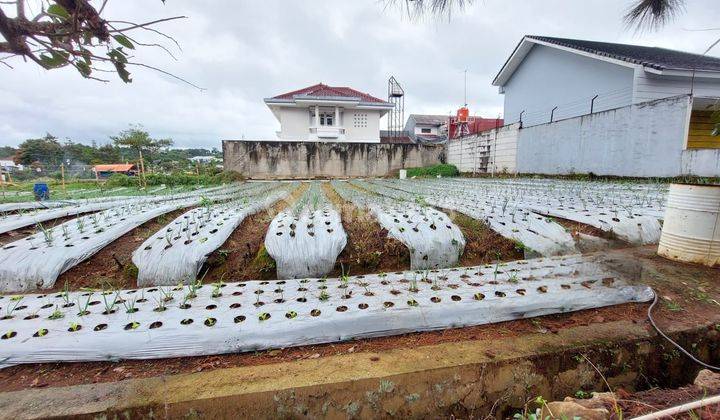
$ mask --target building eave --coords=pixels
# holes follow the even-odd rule
[[[504,86],[524,60],[527,55],[535,45],[541,45],[572,53],[581,56],[592,58],[629,68],[643,67],[642,66],[614,58],[572,48],[524,36],[504,64],[492,82],[492,86]],[[650,67],[645,66],[646,69]]]

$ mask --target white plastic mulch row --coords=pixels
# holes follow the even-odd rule
[[[507,238],[522,244],[523,249],[530,254],[535,253],[544,256],[565,255],[577,252],[572,236],[560,225],[547,218],[515,206],[515,203],[502,203],[496,206],[491,204],[487,196],[468,189],[455,188],[441,181],[398,181],[378,180],[369,185],[373,190],[381,194],[408,199],[419,197],[431,205],[460,212],[472,218],[483,221],[494,231]]]
[[[159,203],[132,203],[73,219],[51,229],[45,229],[27,237],[3,246],[0,250],[0,292],[16,292],[53,287],[58,276],[72,267],[91,256],[116,239],[144,223],[163,214],[199,203],[200,197],[173,200]],[[232,186],[209,195],[218,199],[225,199],[241,186]]]
[[[199,190],[169,195],[150,196],[102,197],[93,199],[63,202],[43,202],[42,205],[47,205],[52,208],[40,208],[18,214],[6,215],[0,218],[0,234],[55,219],[108,209],[131,202],[145,202],[149,203],[188,198],[202,194],[211,194],[227,188],[226,186],[221,186]]]
[[[658,184],[646,184],[544,180],[519,180],[492,184],[492,193],[499,201],[509,200],[519,207],[541,214],[580,222],[614,234],[620,239],[633,244],[643,244],[658,243],[662,226],[658,220],[662,219],[667,192],[666,186]],[[465,180],[448,181],[460,189],[471,188],[486,192],[487,181]]]
[[[266,234],[265,245],[268,254],[275,260],[278,279],[288,279],[306,277],[319,277],[325,275],[333,269],[337,258],[347,244],[347,236],[341,223],[340,215],[336,210],[327,200],[317,182],[313,182],[309,188],[292,208],[281,212],[273,219]]]
[[[382,185],[401,189],[407,192],[423,191],[430,194],[429,200],[444,201],[434,203],[439,206],[453,206],[455,201],[460,205],[481,208],[483,213],[492,213],[493,217],[533,213],[539,215],[557,217],[583,223],[613,234],[624,241],[635,244],[656,243],[659,238],[666,194],[666,186],[659,184],[644,184],[601,182],[595,181],[587,182],[556,180],[514,179],[443,179],[437,180],[376,181]],[[492,228],[507,237],[500,226],[491,224]],[[554,229],[551,237],[556,238],[557,229],[547,224],[546,228]],[[539,232],[536,227],[529,227],[532,231]],[[507,220],[503,220],[503,226],[508,226]],[[527,241],[520,239],[524,243],[531,246]],[[546,250],[545,254],[555,253]]]
[[[341,197],[359,207],[369,209],[375,216],[382,227],[388,231],[388,236],[398,240],[407,246],[410,252],[412,269],[442,268],[455,266],[463,252],[466,242],[460,230],[449,218],[446,214],[427,206],[417,204],[412,202],[393,199],[361,191],[349,185],[343,181],[334,181],[332,185]],[[361,187],[369,185],[359,181],[352,182]]]
[[[0,297],[0,367],[28,363],[65,362],[164,358],[241,352],[343,341],[353,339],[484,324],[633,302],[644,302],[653,298],[649,287],[628,285],[623,277],[607,268],[603,262],[581,256],[569,256],[467,268],[358,276],[342,279],[313,279],[235,283],[192,286],[97,292],[82,292]]]
[[[197,275],[210,254],[221,246],[246,217],[270,206],[289,195],[286,188],[271,190],[278,185],[269,184],[255,184],[252,188],[244,190],[240,197],[226,203],[208,205],[190,210],[177,218],[162,229],[150,237],[133,253],[132,260],[138,269],[138,286],[176,285],[180,282],[187,284],[195,281]]]

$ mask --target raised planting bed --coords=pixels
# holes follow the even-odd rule
[[[92,255],[121,236],[140,225],[163,214],[182,208],[198,204],[200,197],[184,198],[156,203],[136,202],[73,219],[51,229],[40,227],[39,232],[17,241],[4,245],[0,250],[0,292],[13,292],[52,288],[58,276]],[[207,197],[225,200],[234,195],[240,186],[231,186],[211,193]]]
[[[599,257],[567,256],[459,269],[415,271],[328,279],[226,283],[97,292],[66,292],[48,295],[3,296],[0,302],[5,314],[0,321],[0,360],[5,366],[23,363],[165,358],[249,351],[333,342],[356,338],[386,336],[415,331],[425,331],[483,324],[653,299],[652,289],[644,286],[629,286],[624,275],[613,269]]]
[[[79,200],[56,202],[46,202],[32,203],[32,210],[27,211],[22,210],[15,214],[9,214],[1,213],[0,218],[0,234],[55,219],[114,208],[131,203],[157,203],[165,201],[189,198],[205,194],[214,193],[228,189],[224,186],[197,190],[193,192],[186,192],[168,195],[150,196],[103,197],[85,200]]]
[[[573,237],[560,225],[547,218],[529,211],[508,199],[498,203],[496,199],[484,193],[475,191],[471,188],[460,188],[445,181],[424,182],[420,181],[396,182],[381,180],[373,182],[370,186],[373,190],[384,195],[410,199],[415,198],[437,207],[456,211],[483,222],[500,235],[518,243],[530,255],[549,256],[576,253]]]
[[[343,181],[334,181],[332,185],[341,197],[359,207],[367,208],[370,212],[374,214],[381,226],[388,231],[388,236],[398,240],[407,246],[410,253],[412,269],[443,268],[456,266],[465,245],[465,240],[459,228],[451,221],[447,215],[426,205],[385,197],[356,188],[355,185],[362,187],[368,185],[360,181],[352,181],[353,186]]]
[[[276,264],[278,279],[286,279],[323,276],[333,269],[336,259],[347,243],[347,237],[340,220],[340,216],[336,209],[328,202],[322,191],[318,182],[313,182],[306,192],[291,209],[281,212],[272,220],[265,239],[265,248]]]
[[[137,283],[140,287],[164,285],[175,285],[181,282],[186,284],[195,282],[198,273],[210,254],[222,245],[247,216],[267,208],[288,195],[287,184],[279,189],[277,184],[266,183],[250,184],[232,201],[217,204],[207,201],[200,207],[191,210],[181,215],[143,242],[133,254],[132,261],[138,269]]]

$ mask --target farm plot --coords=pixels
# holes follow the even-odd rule
[[[608,267],[612,265],[598,257],[567,256],[448,270],[431,270],[326,279],[307,279],[288,281],[224,283],[141,289],[74,292],[65,291],[59,294],[0,297],[3,315],[0,319],[0,366],[29,363],[165,358],[249,351],[333,342],[354,339],[484,324],[633,302],[644,302],[652,299],[653,293],[649,287],[628,285],[630,279]]]
[[[274,184],[256,184],[251,188],[244,190],[241,196],[227,203],[213,204],[208,202],[203,206],[184,213],[147,240],[133,253],[132,260],[138,269],[138,286],[142,287],[154,285],[175,285],[179,282],[190,283],[194,282],[198,273],[210,254],[221,246],[246,217],[272,205],[277,201],[288,196],[288,185],[284,185],[279,188]]]
[[[342,226],[340,216],[336,209],[330,204],[324,195],[318,183],[314,182],[293,207],[292,209],[281,212],[273,219],[267,232],[265,240],[265,246],[269,254],[276,262],[277,278],[284,279],[319,276],[323,276],[332,270],[338,255],[342,252],[347,243],[347,236]]]
[[[650,244],[659,242],[661,227],[659,220],[663,217],[665,200],[667,192],[666,187],[659,184],[626,184],[606,182],[583,182],[544,180],[535,181],[531,180],[494,182],[467,180],[451,180],[447,182],[461,189],[471,189],[495,198],[496,202],[510,201],[516,202],[519,207],[547,216],[558,217],[586,224],[614,235],[620,239],[632,244]]]
[[[412,269],[442,268],[455,266],[465,246],[465,240],[460,230],[449,218],[446,214],[432,208],[409,201],[403,201],[362,191],[343,181],[333,181],[332,185],[341,197],[357,206],[369,209],[377,219],[380,225],[388,231],[388,236],[397,239],[408,247],[410,253]],[[368,185],[360,181],[353,181],[353,184],[362,187]]]
[[[460,212],[472,218],[482,221],[499,234],[520,244],[528,256],[536,254],[547,256],[570,254],[577,252],[572,236],[560,225],[545,217],[528,211],[515,201],[505,200],[500,202],[483,193],[465,188],[461,188],[444,181],[398,181],[376,180],[368,187],[381,194],[411,200],[422,200],[434,206]]]
[[[203,194],[207,194],[227,190],[227,186],[204,189],[193,192],[185,192],[171,195],[147,196],[106,197],[83,201],[61,202],[47,202],[61,205],[54,205],[54,208],[48,208],[36,209],[29,211],[22,211],[17,214],[3,214],[0,217],[0,234],[55,219],[108,209],[130,202],[143,202],[150,203],[187,198]]]
[[[149,220],[171,211],[196,204],[200,201],[198,196],[157,203],[136,202],[76,218],[51,229],[44,229],[40,224],[40,232],[6,245],[0,248],[0,291],[4,292],[32,290],[38,288],[52,288],[59,275],[92,255],[119,237]],[[209,198],[226,199],[245,186],[232,186],[208,195]]]

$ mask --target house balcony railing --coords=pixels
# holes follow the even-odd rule
[[[345,128],[338,126],[321,126],[317,127],[310,127],[309,130],[310,133],[315,135],[319,138],[338,138],[345,135]]]

